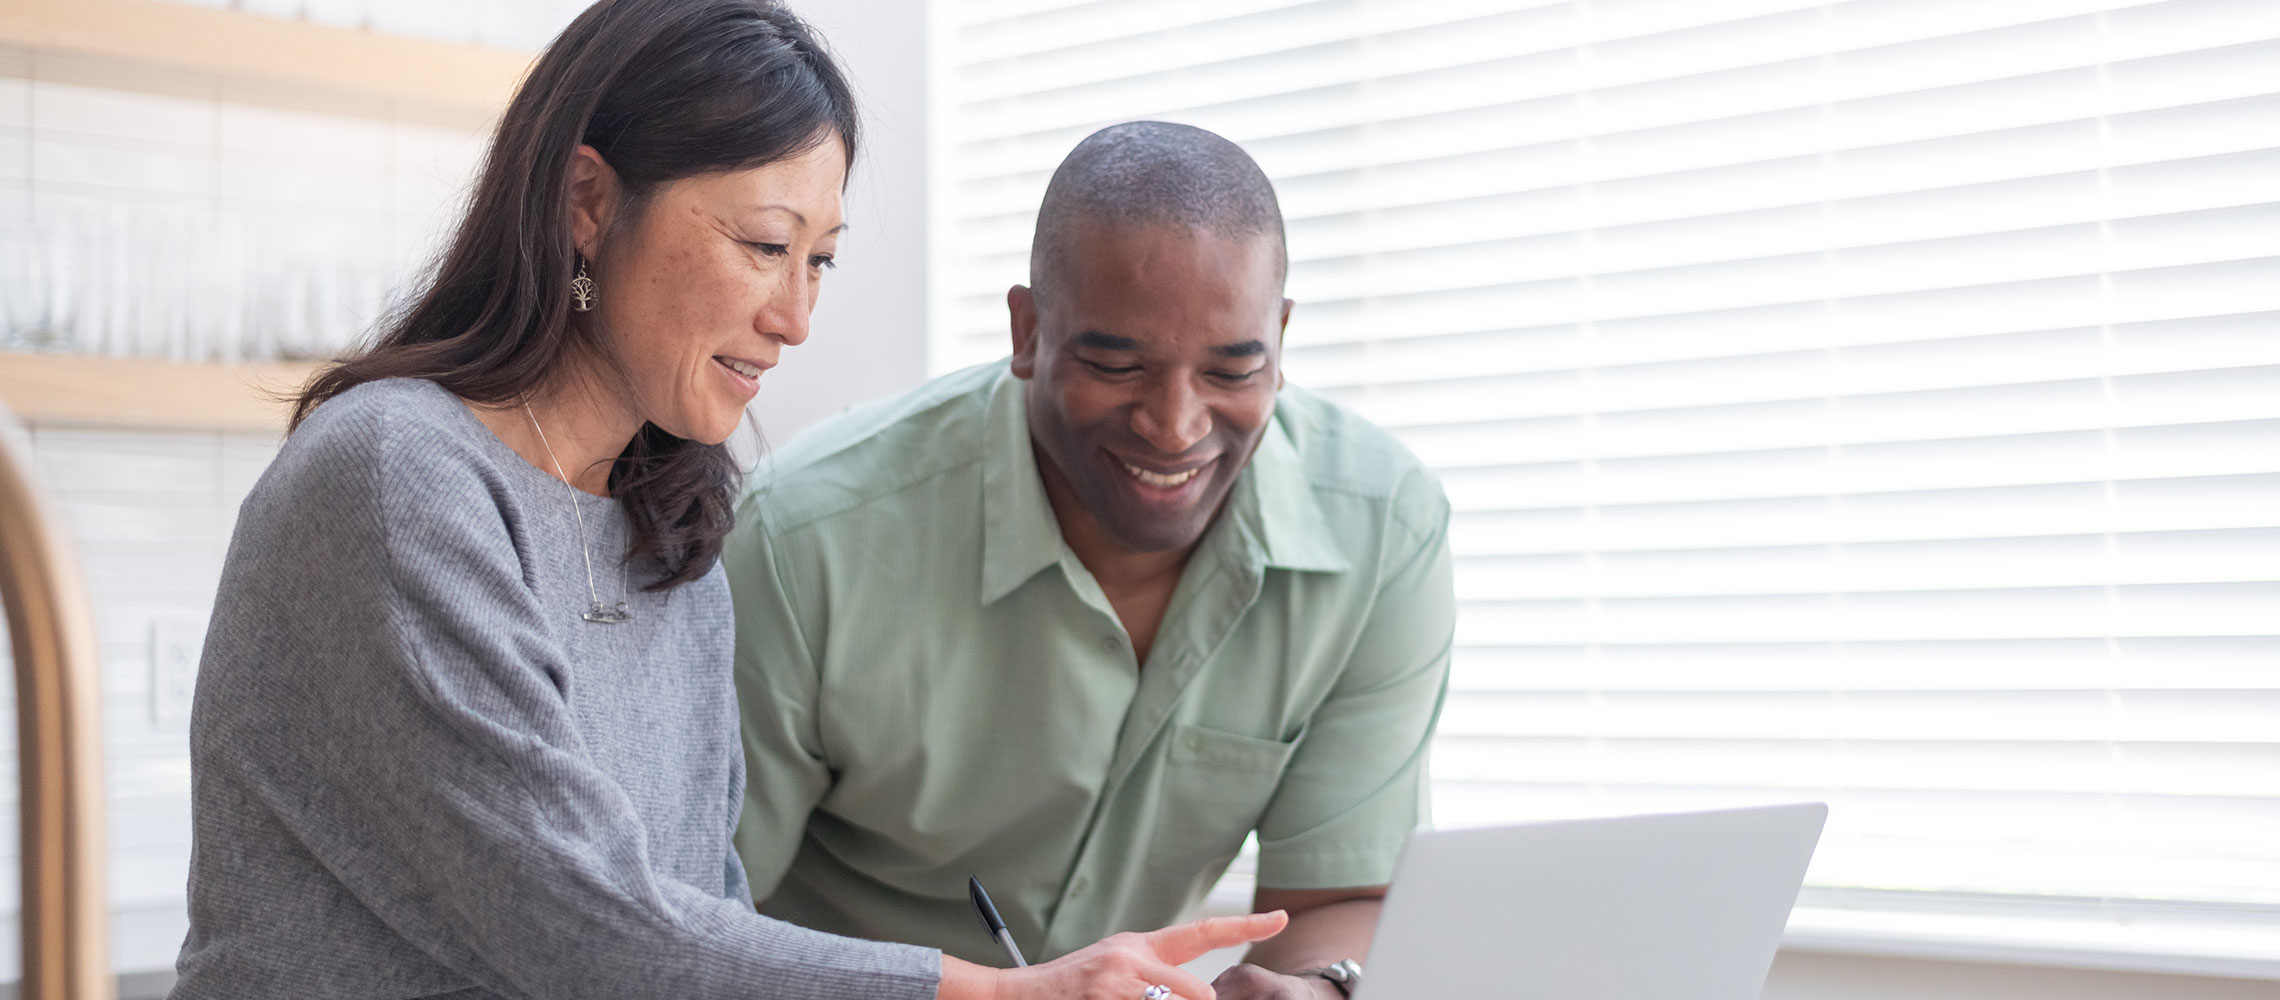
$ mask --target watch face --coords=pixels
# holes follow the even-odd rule
[[[1337,985],[1341,994],[1350,996],[1353,986],[1358,985],[1361,978],[1361,968],[1359,964],[1350,959],[1322,968],[1306,970],[1298,975],[1311,975],[1318,976]]]

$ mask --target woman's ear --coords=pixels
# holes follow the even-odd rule
[[[581,144],[573,151],[567,178],[567,198],[573,242],[579,251],[589,256],[600,233],[607,230],[619,203],[619,183],[614,171],[592,146]]]

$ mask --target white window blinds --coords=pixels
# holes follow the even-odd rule
[[[1660,2],[944,0],[938,7],[933,367],[942,371],[1005,353],[1004,287],[1023,280],[1033,212],[1051,169],[1092,128],[1141,116],[1191,122],[1242,142],[1278,182],[1293,256],[1287,371],[1393,430],[1441,474],[1456,509],[1460,648],[1434,763],[1438,822],[1448,825],[1810,798],[1832,803],[1831,825],[1808,881],[1828,905],[1910,905],[1925,898],[2144,901],[2262,920],[2280,914],[2280,5],[2262,0],[1854,0],[1664,0]]]

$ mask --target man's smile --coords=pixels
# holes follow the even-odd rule
[[[1109,463],[1122,470],[1129,491],[1146,502],[1182,505],[1193,500],[1211,476],[1205,475],[1217,462],[1217,458],[1189,462],[1174,466],[1152,463],[1143,464],[1104,449],[1103,453]]]

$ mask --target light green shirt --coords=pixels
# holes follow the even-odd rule
[[[1387,434],[1304,389],[1283,389],[1270,428],[1186,567],[1143,666],[1095,579],[1063,542],[1034,461],[1021,383],[1000,363],[948,375],[907,395],[849,413],[802,436],[766,467],[741,505],[724,557],[737,615],[736,670],[748,764],[747,800],[736,842],[765,913],[832,933],[929,945],[976,962],[1005,964],[968,904],[966,877],[978,875],[1032,960],[1067,954],[1113,932],[1159,928],[1200,899],[1256,829],[1262,887],[1323,888],[1385,884],[1405,834],[1426,821],[1426,749],[1444,691],[1454,618],[1447,503],[1435,479]]]

